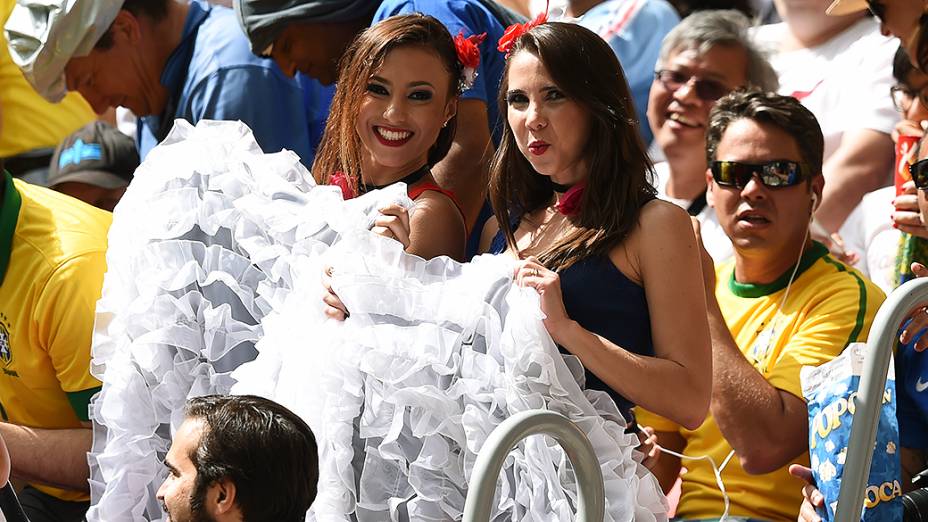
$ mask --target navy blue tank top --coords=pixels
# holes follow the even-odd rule
[[[654,356],[649,310],[644,288],[627,278],[607,256],[590,256],[579,261],[559,272],[564,303],[568,316],[587,330],[603,337],[630,352],[645,356]],[[612,397],[621,412],[629,423],[633,418],[631,410],[634,404],[611,388],[593,373],[585,369],[586,388],[604,391]],[[501,230],[494,238],[489,253],[499,254],[506,250],[505,238]],[[560,351],[565,354],[570,353],[559,346]]]

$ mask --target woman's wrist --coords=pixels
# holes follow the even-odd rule
[[[565,316],[563,319],[556,321],[546,321],[547,329],[553,340],[558,344],[566,348],[570,345],[574,345],[583,330],[577,322]]]

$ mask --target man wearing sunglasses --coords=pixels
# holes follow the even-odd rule
[[[823,172],[827,183],[816,218],[828,233],[837,232],[848,216],[865,194],[888,184],[892,170],[893,146],[890,135],[899,118],[886,94],[892,85],[891,66],[896,47],[894,40],[880,34],[879,23],[861,11],[841,16],[826,16],[825,11],[833,0],[813,0],[802,2],[774,0],[784,23],[759,27],[755,33],[756,42],[771,53],[771,62],[779,75],[781,94],[794,96],[815,114],[821,125],[825,139],[825,147]]]
[[[736,91],[719,100],[711,114],[707,130],[708,202],[715,207],[721,226],[734,244],[734,259],[716,268],[705,251],[703,257],[710,330],[713,348],[713,392],[710,415],[697,430],[687,430],[647,412],[638,411],[638,422],[655,428],[659,446],[693,457],[707,456],[710,460],[687,460],[677,515],[681,520],[718,520],[726,511],[726,495],[730,504],[727,515],[753,521],[796,519],[802,498],[786,466],[794,461],[808,462],[807,408],[801,393],[799,373],[803,365],[817,366],[834,358],[851,342],[865,339],[884,294],[856,271],[832,257],[824,246],[810,239],[809,224],[823,190],[822,162],[823,138],[815,117],[794,98],[756,91]],[[666,491],[679,476],[681,461],[676,457],[662,455],[653,471]],[[720,491],[712,465],[718,468],[727,493]]]
[[[705,132],[710,110],[718,99],[737,87],[752,85],[773,92],[778,86],[775,72],[748,37],[749,20],[739,12],[731,9],[694,12],[672,30],[663,41],[648,104],[648,121],[655,137],[655,144],[661,149],[666,160],[655,164],[657,190],[660,197],[684,208],[701,223],[706,248],[717,262],[731,257],[731,243],[719,226],[713,209],[706,205],[705,158]]]

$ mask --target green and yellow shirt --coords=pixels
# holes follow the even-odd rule
[[[716,296],[729,330],[744,356],[772,386],[801,398],[800,369],[804,366],[817,366],[829,361],[839,354],[852,342],[866,340],[873,318],[885,297],[882,291],[858,272],[831,257],[823,245],[815,243],[803,256],[782,311],[780,306],[792,267],[779,280],[767,285],[742,284],[735,280],[733,260],[717,267]],[[748,475],[735,455],[721,473],[730,501],[730,515],[776,521],[795,521],[801,504],[801,483],[789,474],[786,466],[765,475]],[[723,499],[710,464],[704,460],[687,460],[682,463],[688,470],[682,477],[682,493],[676,516],[686,519],[719,518],[723,511]],[[708,455],[720,466],[732,449],[710,413],[697,430],[687,430],[667,420],[637,408],[637,421],[658,431],[678,432],[687,440],[683,454],[692,456]],[[808,453],[796,457],[795,462],[809,466]]]
[[[96,301],[100,298],[106,265],[107,232],[112,219],[111,214],[54,191],[17,180],[5,172],[0,179],[0,349],[0,414],[4,421],[20,425],[49,429],[77,428],[88,419],[88,400],[100,387],[100,382],[90,374],[89,367]],[[67,500],[87,500],[86,494],[34,484],[36,488],[56,497]]]

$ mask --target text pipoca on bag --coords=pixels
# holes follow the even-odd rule
[[[815,449],[820,440],[826,439],[832,430],[839,428],[846,423],[850,423],[855,411],[857,391],[853,391],[847,398],[841,397],[819,410],[815,417],[811,419],[810,430],[810,449]],[[886,405],[893,402],[894,390],[887,387],[883,392],[882,404]]]
[[[854,343],[835,359],[818,367],[804,367],[801,372],[802,390],[808,406],[810,462],[816,484],[825,499],[825,506],[817,512],[824,521],[834,520],[841,480],[845,467],[848,446],[866,345],[862,343]],[[896,417],[896,397],[893,367],[891,366],[883,394],[873,458],[867,483],[861,520],[865,522],[885,522],[902,520],[898,421]]]

